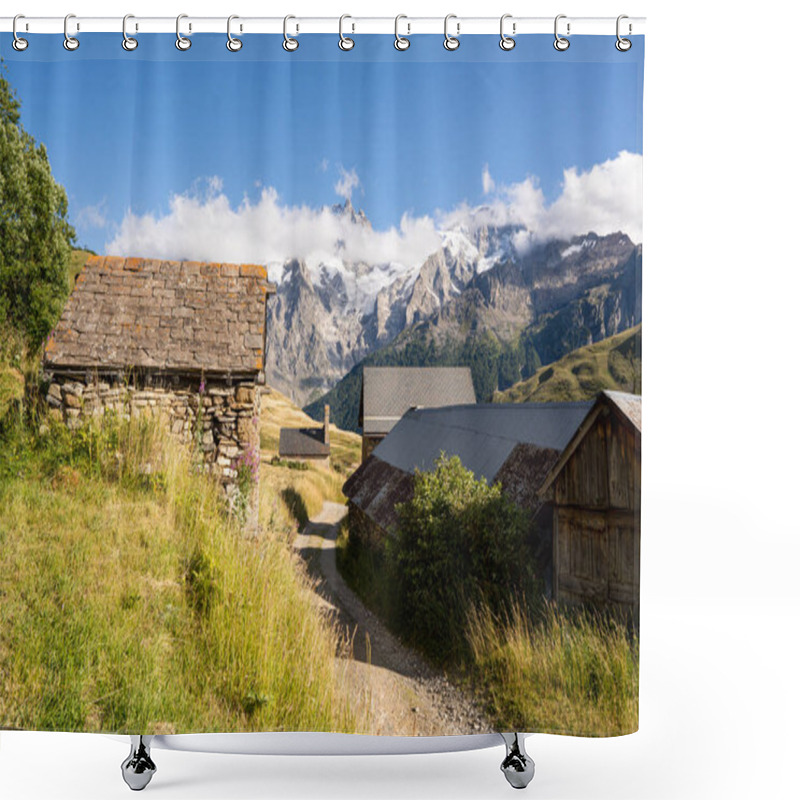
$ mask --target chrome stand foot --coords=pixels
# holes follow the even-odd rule
[[[506,748],[506,756],[501,765],[501,769],[509,784],[515,789],[524,789],[534,777],[535,764],[525,751],[523,735],[516,733],[502,733]]]
[[[132,790],[139,791],[145,788],[149,783],[157,768],[150,755],[150,743],[153,737],[147,736],[131,735],[131,750],[129,755],[121,765],[122,775],[125,782]]]

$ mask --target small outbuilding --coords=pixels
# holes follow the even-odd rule
[[[324,408],[324,421],[322,427],[300,428],[281,428],[279,440],[279,457],[283,459],[329,463],[331,449],[330,444],[330,409],[327,404]]]
[[[386,367],[364,366],[362,376],[362,384],[359,414],[359,425],[362,430],[362,461],[366,460],[374,449],[410,409],[434,408],[476,403],[476,399],[470,369],[466,367]]]
[[[542,488],[553,493],[553,586],[555,600],[566,603],[585,603],[603,607],[615,607],[630,615],[637,625],[639,612],[640,552],[641,448],[641,396],[606,390],[600,394],[591,410],[561,454]]]

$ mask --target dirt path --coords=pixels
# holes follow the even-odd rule
[[[296,537],[295,546],[305,559],[312,574],[320,580],[317,590],[321,603],[332,612],[353,642],[353,659],[348,666],[353,691],[369,704],[374,729],[372,733],[388,735],[427,735],[464,734],[490,731],[490,726],[471,699],[451,684],[443,674],[430,666],[416,653],[399,642],[346,584],[336,568],[335,542],[339,524],[347,512],[344,505],[326,502],[320,514],[310,520],[303,532]]]

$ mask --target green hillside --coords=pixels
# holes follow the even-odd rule
[[[536,371],[529,379],[517,383],[505,391],[494,393],[493,402],[541,402],[589,400],[605,389],[641,394],[641,365],[642,327],[640,323],[635,327],[591,345],[575,350],[553,363]]]

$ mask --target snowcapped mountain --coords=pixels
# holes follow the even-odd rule
[[[577,286],[585,272],[602,267],[603,258],[596,258],[597,242],[610,238],[591,235],[552,245],[543,264],[538,256],[536,274],[526,274],[531,236],[522,226],[461,225],[437,232],[438,245],[417,265],[392,260],[374,263],[348,259],[344,245],[335,252],[317,254],[304,260],[292,259],[280,265],[270,265],[270,274],[277,276],[278,290],[268,305],[267,346],[266,363],[268,382],[302,406],[327,391],[367,355],[390,342],[403,332],[440,314],[466,291],[480,284],[492,285],[491,291],[513,305],[509,297],[537,285],[544,296],[568,285]],[[372,231],[370,221],[348,201],[330,208],[333,214],[364,230]],[[501,284],[508,284],[508,290],[498,291],[497,275]],[[515,307],[510,318],[516,319],[519,309]],[[623,235],[628,251],[633,246]]]

